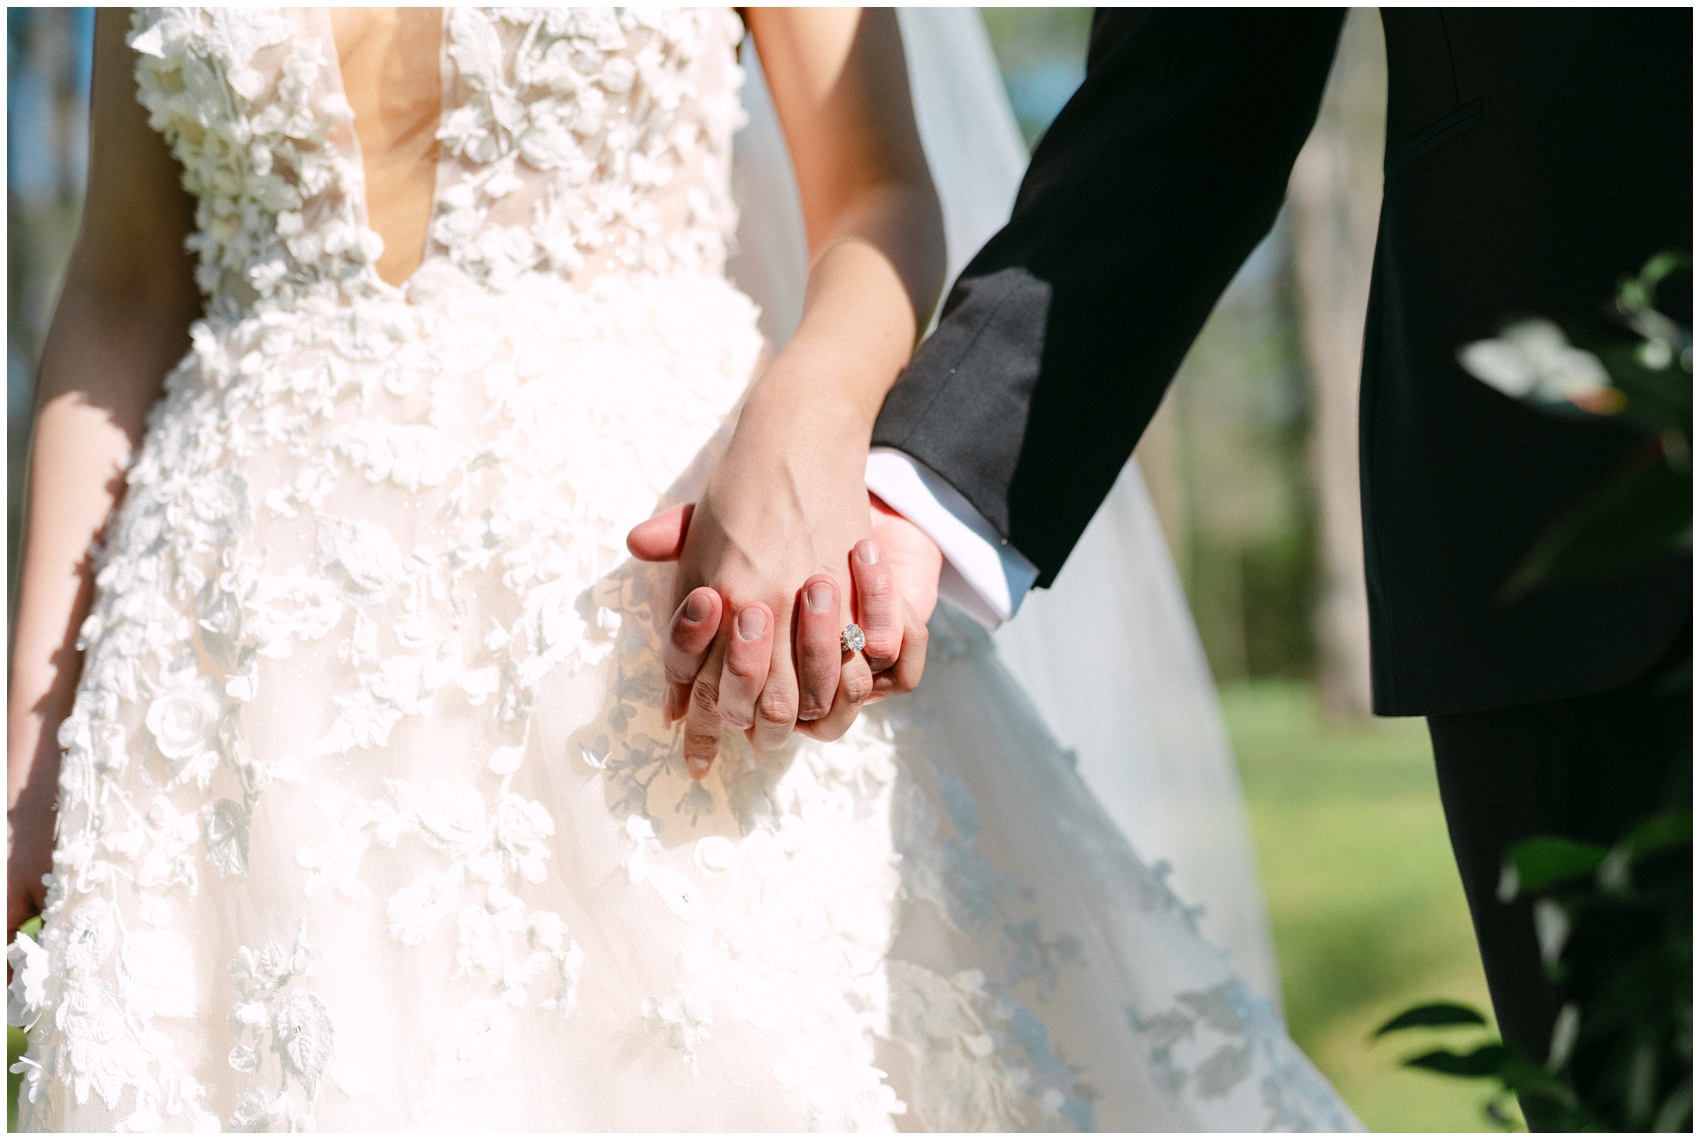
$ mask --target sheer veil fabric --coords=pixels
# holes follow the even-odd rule
[[[1280,1009],[1279,980],[1235,765],[1207,662],[1137,462],[1131,460],[1051,590],[1031,593],[1016,618],[994,633],[998,656],[1024,689],[1058,742],[1074,754],[1080,775],[1135,850],[1154,865],[1166,865],[1177,896],[1201,909],[1200,926],[1255,989]],[[899,13],[916,117],[945,216],[949,283],[1007,216],[1028,160],[980,16],[968,8],[901,8]],[[741,56],[747,75],[743,96],[749,122],[735,138],[733,183],[741,219],[729,274],[763,308],[762,331],[771,344],[783,344],[800,320],[807,261],[803,224],[786,147],[754,49],[746,39]]]

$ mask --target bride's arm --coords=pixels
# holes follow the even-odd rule
[[[56,730],[70,708],[82,662],[75,641],[91,598],[90,551],[122,493],[126,455],[141,442],[146,414],[160,393],[163,376],[188,347],[188,326],[200,313],[200,300],[183,241],[193,222],[193,202],[179,186],[179,169],[135,97],[133,54],[124,41],[127,9],[105,9],[96,18],[88,190],[82,222],[41,360],[9,683],[8,726],[8,936],[41,906],[41,877],[50,867],[59,756]]]
[[[793,612],[807,587],[826,586],[831,594],[825,609],[803,608],[799,622],[830,623],[834,632],[850,620],[850,550],[869,534],[869,511],[863,475],[873,420],[935,305],[945,265],[941,215],[912,114],[900,32],[892,9],[764,9],[745,13],[792,156],[805,218],[811,261],[803,318],[797,333],[751,390],[728,451],[694,512],[681,554],[676,599],[706,583],[728,604],[714,607],[719,634],[692,686],[686,714],[685,753],[693,773],[705,772],[717,746],[722,719],[749,729],[758,749],[782,745],[799,717],[819,721],[822,735],[841,733],[871,689],[871,674],[859,656],[845,665],[841,682],[837,659],[801,662],[802,691],[792,659]]]

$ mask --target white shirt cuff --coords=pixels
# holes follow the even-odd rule
[[[945,560],[940,579],[940,597],[991,630],[1013,617],[1038,575],[1037,568],[1005,540],[961,492],[903,452],[887,447],[871,448],[866,467],[866,487],[929,536],[939,547]]]

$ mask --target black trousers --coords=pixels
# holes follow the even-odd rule
[[[1542,969],[1530,905],[1500,903],[1496,893],[1505,852],[1516,842],[1538,835],[1556,835],[1609,846],[1632,825],[1675,799],[1687,805],[1692,747],[1692,688],[1670,683],[1671,672],[1691,655],[1691,631],[1685,627],[1658,665],[1626,686],[1596,694],[1512,708],[1428,718],[1444,812],[1479,944],[1495,1013],[1505,1040],[1520,1045],[1536,1063],[1546,1060],[1559,1002]]]

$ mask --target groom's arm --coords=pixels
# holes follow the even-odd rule
[[[1019,600],[1023,565],[1037,569],[1037,585],[1049,585],[1123,466],[1197,332],[1238,266],[1274,223],[1295,157],[1314,121],[1342,21],[1341,11],[1100,10],[1094,20],[1086,79],[1039,143],[1010,221],[967,266],[947,300],[940,324],[892,390],[876,423],[872,443],[914,459],[910,467],[969,532],[979,529],[978,571],[951,557],[993,611],[1001,588],[1012,612]]]

